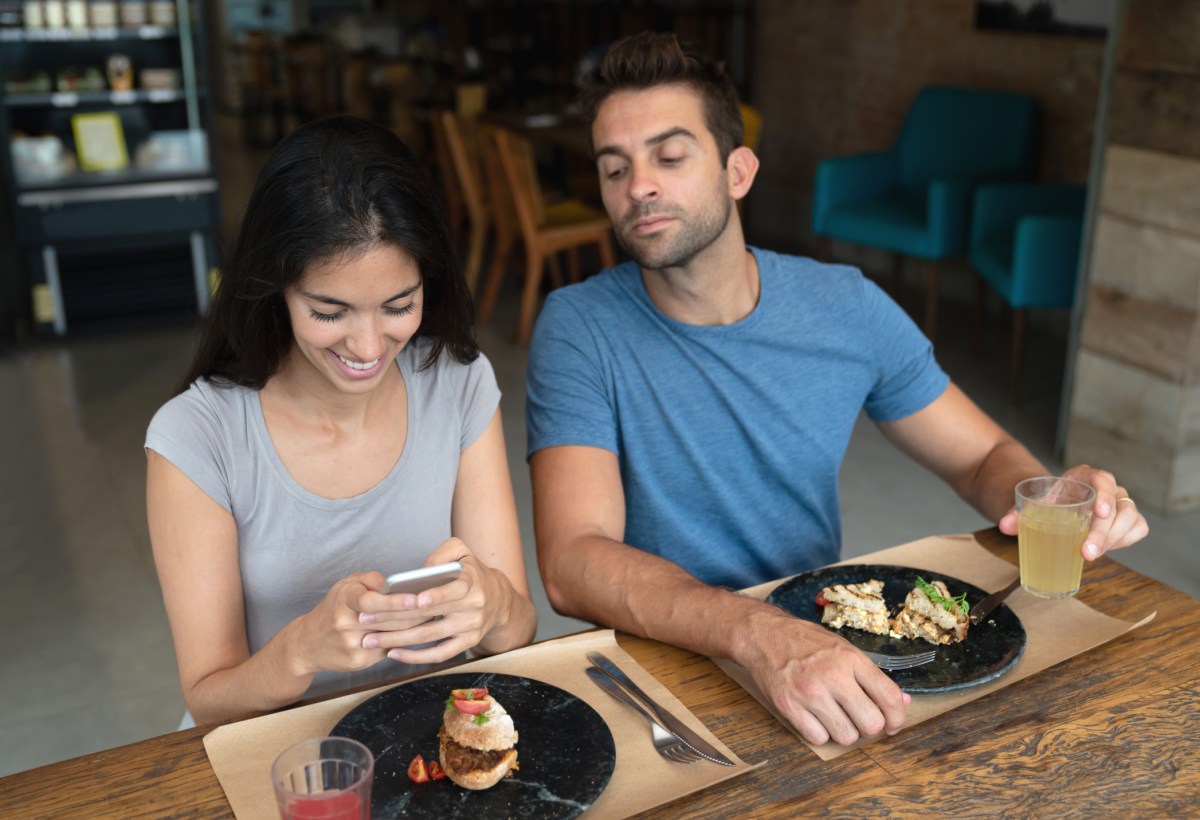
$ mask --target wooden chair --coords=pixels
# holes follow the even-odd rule
[[[442,109],[429,110],[429,123],[434,152],[434,157],[447,207],[448,218],[451,230],[456,235],[460,235],[463,223],[467,216],[466,205],[462,193],[462,189],[446,135],[445,120]]]
[[[465,277],[468,287],[474,290],[479,279],[490,219],[480,174],[479,162],[469,149],[459,118],[452,111],[436,110],[431,113],[432,129],[444,183],[448,189],[448,199],[453,189],[454,201],[465,210],[469,224],[468,255],[465,267]]]
[[[610,222],[605,214],[577,200],[569,199],[547,206],[541,196],[532,149],[528,141],[511,132],[499,128],[482,130],[480,140],[486,166],[490,166],[489,182],[503,180],[500,188],[492,183],[494,220],[501,224],[506,221],[505,212],[509,207],[516,217],[516,232],[525,248],[526,270],[515,341],[520,345],[527,344],[532,332],[542,275],[547,262],[555,266],[557,252],[568,251],[569,277],[573,283],[580,279],[578,248],[595,243],[605,268],[615,265]],[[497,247],[480,306],[480,322],[486,322],[495,306],[512,240],[498,236]],[[509,191],[508,202],[502,194]]]

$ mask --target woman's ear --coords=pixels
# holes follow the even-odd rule
[[[727,171],[731,196],[735,200],[739,200],[746,196],[752,185],[759,167],[759,159],[749,147],[741,146],[732,151],[727,161]]]

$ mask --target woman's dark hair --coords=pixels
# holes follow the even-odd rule
[[[336,117],[303,125],[274,147],[256,180],[235,245],[226,264],[187,379],[178,393],[200,378],[261,389],[280,366],[294,339],[284,295],[311,266],[348,254],[364,253],[378,244],[393,244],[411,255],[419,267],[423,289],[422,322],[413,338],[429,338],[433,343],[420,367],[430,367],[445,348],[458,362],[471,362],[480,354],[473,332],[473,305],[450,234],[443,199],[411,151],[389,129],[354,117]]]
[[[612,44],[598,65],[583,77],[579,101],[582,112],[590,128],[600,106],[609,95],[620,90],[644,90],[658,85],[677,84],[689,86],[699,94],[703,102],[705,122],[713,136],[723,165],[733,150],[744,143],[744,128],[735,85],[726,71],[723,63],[709,59],[690,44],[682,46],[673,33],[642,32],[622,39]]]

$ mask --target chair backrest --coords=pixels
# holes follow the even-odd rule
[[[527,241],[532,241],[544,219],[544,204],[540,190],[532,147],[529,141],[508,130],[496,129],[494,142],[500,166],[503,171],[505,181],[511,193],[519,227]]]
[[[498,236],[511,236],[516,234],[519,229],[515,219],[516,203],[501,162],[497,145],[497,136],[500,129],[494,126],[481,124],[477,131],[477,142],[480,153],[493,223]]]
[[[441,131],[459,189],[466,206],[470,219],[474,222],[486,220],[485,199],[479,171],[479,163],[467,145],[459,118],[452,112],[445,110],[434,111],[434,116],[441,120]]]
[[[743,144],[752,150],[757,150],[763,124],[763,118],[761,112],[756,108],[742,101],[739,105],[743,122],[744,130]]]
[[[1037,137],[1037,103],[1032,96],[1016,93],[974,88],[928,87],[921,91],[909,111],[896,146],[902,188],[911,192],[923,190],[932,179],[954,178],[976,181],[1029,179],[1033,175]]]
[[[429,112],[430,130],[434,148],[434,156],[447,205],[448,214],[452,230],[458,231],[466,208],[465,199],[455,163],[451,153],[446,133],[444,110],[434,109]]]

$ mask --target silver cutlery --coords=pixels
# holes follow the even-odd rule
[[[592,666],[585,670],[589,678],[611,696],[627,705],[639,714],[650,724],[654,747],[662,757],[672,762],[688,764],[701,759],[700,755],[685,744],[674,735],[666,730],[644,709],[631,697],[624,692],[607,674],[597,667]]]
[[[978,624],[1014,591],[1020,584],[1020,575],[1004,589],[990,595],[978,603],[970,610],[969,619],[972,624]]]
[[[650,698],[633,680],[610,660],[599,652],[589,652],[587,658],[625,690],[638,699],[649,708],[665,728],[691,749],[710,761],[723,765],[731,766],[735,765],[707,741],[702,738],[679,719]]]
[[[936,655],[936,650],[932,650],[903,655],[885,655],[870,651],[862,650],[865,655],[878,667],[883,670],[892,671],[907,669],[927,664],[933,661]]]

